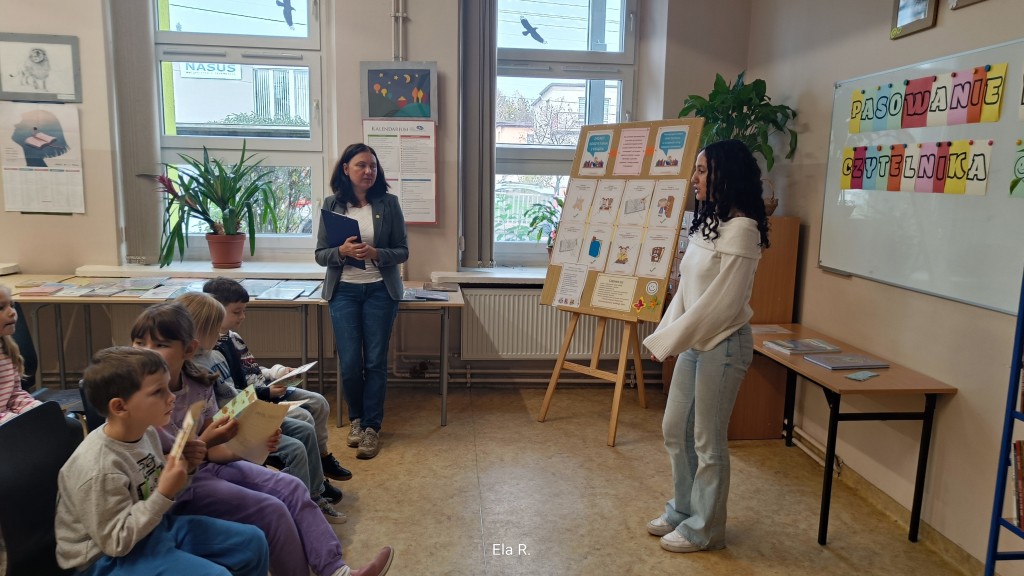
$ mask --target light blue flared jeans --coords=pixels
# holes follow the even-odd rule
[[[725,532],[730,475],[730,465],[727,438],[729,421],[740,385],[752,360],[753,353],[752,334],[749,325],[745,325],[709,351],[688,350],[678,356],[663,420],[664,440],[672,468],[674,484],[674,498],[667,503],[664,519],[691,542],[705,549],[719,549],[725,547]]]

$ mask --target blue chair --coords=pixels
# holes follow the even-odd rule
[[[47,402],[0,425],[0,461],[5,463],[0,469],[0,532],[3,536],[8,557],[8,576],[37,576],[66,575],[72,572],[61,569],[56,563],[54,525],[56,511],[57,483],[59,470],[71,455],[82,439],[81,428],[77,432],[70,427],[58,404],[54,402]]]

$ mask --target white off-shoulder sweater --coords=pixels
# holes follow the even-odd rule
[[[752,311],[749,305],[755,271],[761,255],[760,236],[755,219],[737,217],[718,225],[719,237],[711,241],[705,239],[699,230],[691,236],[680,266],[681,277],[679,289],[654,333],[643,342],[659,361],[692,348],[702,351],[710,350],[752,318]]]

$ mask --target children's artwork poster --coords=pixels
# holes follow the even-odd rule
[[[626,182],[627,181],[615,179],[605,179],[598,182],[594,200],[591,207],[589,221],[592,224],[610,224],[614,223],[618,212],[618,208],[621,201]]]
[[[567,220],[579,222],[586,222],[594,197],[598,181],[578,178],[570,179],[567,189],[563,208],[561,216],[563,220]]]
[[[1008,63],[1004,62],[905,80],[900,84],[869,85],[852,92],[848,126],[849,134],[914,128],[995,122],[999,121],[1004,92],[1006,88]],[[1022,97],[1021,119],[1024,119],[1024,97]]]
[[[555,297],[555,306],[561,306],[576,307],[580,305],[583,292],[589,268],[583,264],[567,264],[562,267],[562,271],[560,275]]]
[[[579,139],[540,302],[570,311],[628,321],[656,321],[660,319],[667,291],[689,187],[688,183],[696,157],[702,118],[686,118],[607,125],[583,126]],[[570,304],[584,268],[583,289],[577,305]]]
[[[583,176],[604,176],[609,162],[614,130],[593,130],[588,132],[585,137],[584,152],[578,159],[577,172]]]
[[[935,193],[986,196],[990,170],[991,154],[994,142],[990,140],[964,140],[948,141],[849,147],[843,149],[840,177],[840,190],[858,190]]]
[[[636,263],[639,257],[644,237],[644,230],[639,227],[620,227],[616,228],[609,250],[605,271],[610,274],[632,276],[636,270]]]
[[[85,213],[81,138],[77,106],[54,104],[0,102],[0,169],[3,175],[4,206],[7,212]]]
[[[684,209],[688,180],[658,180],[655,185],[647,221],[648,228],[678,229],[680,219]]]
[[[361,77],[364,83],[362,87],[362,118],[367,119],[426,119],[438,121],[436,96],[437,86],[437,62],[404,62],[384,61],[382,62],[361,62]]]
[[[647,144],[650,132],[649,128],[639,128],[623,129],[620,133],[618,146],[613,171],[613,176],[640,176],[647,148]]]
[[[611,245],[613,232],[613,226],[597,224],[589,226],[584,235],[584,240],[578,263],[585,264],[591,269],[599,272],[604,270]]]
[[[686,145],[688,130],[688,126],[664,126],[659,128],[656,136],[655,149],[649,173],[651,175],[677,175],[681,174],[683,159],[683,152]]]
[[[429,121],[401,120],[363,120],[364,142],[375,150],[381,167],[394,194],[398,197],[405,221],[412,224],[437,224],[436,123]]]
[[[655,184],[654,180],[630,180],[626,182],[617,222],[621,226],[645,226]]]

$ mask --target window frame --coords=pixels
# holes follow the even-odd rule
[[[273,40],[274,49],[321,51],[321,28],[322,22],[320,4],[320,0],[307,0],[306,20],[309,24],[309,35],[305,38],[298,38],[237,34],[194,33],[187,32],[167,31],[159,30],[160,6],[161,0],[154,0],[154,20],[152,24],[155,31],[155,45],[178,45],[191,47],[202,46],[221,46],[248,49],[267,49],[267,40]]]
[[[612,123],[631,121],[635,97],[636,64],[635,59],[636,43],[635,22],[638,0],[620,0],[623,19],[623,52],[597,52],[508,48],[497,47],[497,63],[495,69],[495,80],[504,77],[618,81],[620,86],[617,118],[607,118]],[[498,174],[522,174],[527,175],[570,174],[577,149],[530,145],[505,145],[494,142],[494,181]],[[527,266],[545,266],[548,258],[545,242],[500,242],[493,239],[495,261],[502,265]],[[605,123],[603,117],[593,119],[591,114],[595,109],[587,94],[589,123]],[[600,110],[605,110],[608,105],[603,94]],[[492,202],[492,212],[496,213],[496,202]]]
[[[298,52],[275,52],[273,56],[231,48],[220,50],[202,50],[198,49],[182,50],[174,46],[156,45],[156,67],[158,78],[158,108],[161,148],[185,148],[199,150],[204,146],[211,148],[241,149],[245,139],[247,149],[283,151],[323,151],[323,116],[321,111],[322,79],[321,54]],[[256,67],[288,66],[305,67],[309,70],[310,122],[310,139],[298,139],[247,137],[176,135],[167,135],[162,111],[165,105],[165,90],[162,77],[164,62],[184,63],[188,62],[222,64],[237,64]]]
[[[261,35],[194,33],[159,30],[159,11],[164,0],[151,0],[153,9],[151,22],[154,74],[157,87],[156,116],[152,122],[158,129],[158,157],[161,162],[172,164],[180,162],[180,152],[201,159],[204,146],[211,156],[225,162],[235,162],[243,145],[267,166],[310,166],[312,230],[308,235],[260,234],[255,255],[250,256],[246,248],[244,256],[247,261],[307,261],[315,247],[320,220],[318,214],[324,197],[331,193],[328,187],[328,160],[325,155],[325,132],[328,128],[322,105],[325,84],[324,75],[331,73],[323,67],[327,56],[321,49],[330,32],[323,29],[324,21],[319,0],[307,0],[307,15],[309,35],[304,39]],[[228,63],[257,67],[301,67],[308,70],[309,138],[285,138],[182,135],[166,134],[164,111],[164,62],[196,62],[216,64]],[[210,257],[204,233],[189,234],[184,260],[206,260]]]

